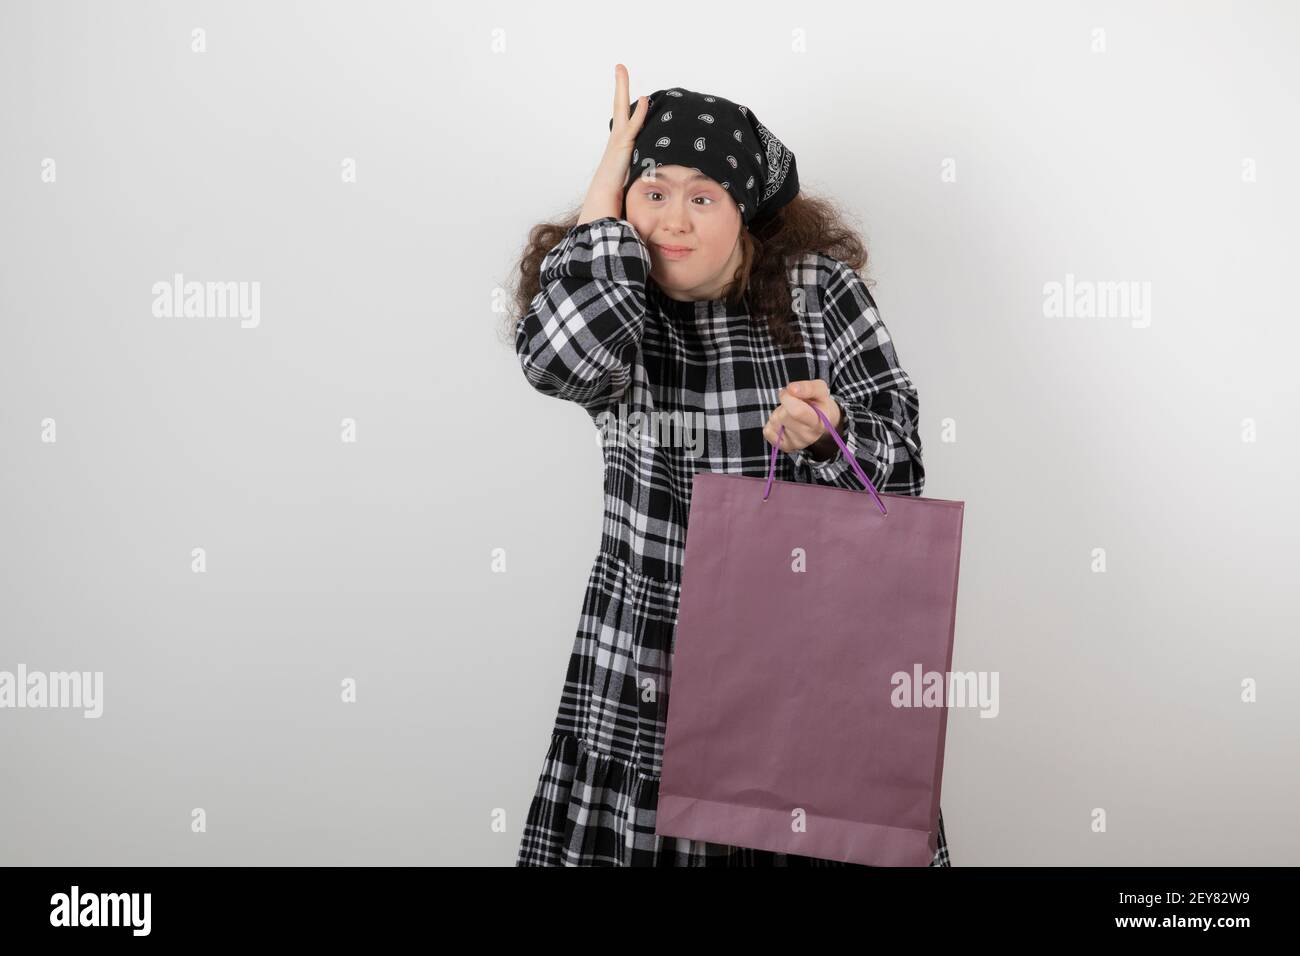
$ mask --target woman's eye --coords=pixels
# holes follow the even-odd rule
[[[648,200],[654,201],[654,197],[663,195],[660,192],[652,190],[651,191],[647,191],[645,195]],[[697,196],[696,199],[706,199],[710,205],[716,201],[712,197],[704,196]]]

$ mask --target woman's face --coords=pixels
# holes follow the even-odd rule
[[[651,274],[662,289],[674,299],[691,300],[722,298],[742,260],[740,241],[741,215],[735,202],[718,182],[688,167],[677,165],[655,166],[653,179],[638,177],[626,194],[626,217],[649,247],[652,263]],[[671,247],[682,247],[688,250],[684,255],[671,255]]]

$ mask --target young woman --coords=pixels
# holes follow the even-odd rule
[[[668,413],[703,424],[703,446],[690,453],[678,444],[605,440],[604,529],[588,583],[556,721],[522,836],[517,865],[847,865],[833,861],[667,837],[654,833],[681,572],[693,475],[705,471],[767,477],[771,448],[784,424],[776,478],[862,489],[850,465],[810,404],[820,407],[880,491],[920,495],[924,484],[916,394],[859,271],[868,258],[861,242],[828,202],[800,194],[794,156],[750,111],[725,99],[674,87],[641,98],[630,113],[627,70],[619,63],[608,145],[579,213],[563,223],[534,226],[521,266],[511,330],[525,378],[537,391],[578,404],[605,430],[612,415]],[[934,867],[951,865],[940,813]]]

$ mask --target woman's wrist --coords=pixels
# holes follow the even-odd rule
[[[816,461],[823,462],[832,459],[839,450],[839,445],[829,431],[824,431],[817,441],[808,447],[808,454]],[[847,417],[841,404],[835,400],[839,412],[836,430],[842,438],[846,437],[846,429]]]

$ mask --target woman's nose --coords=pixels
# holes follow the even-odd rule
[[[675,230],[682,228],[687,223],[687,216],[684,204],[674,202],[669,204],[665,211],[664,217],[665,225]]]

